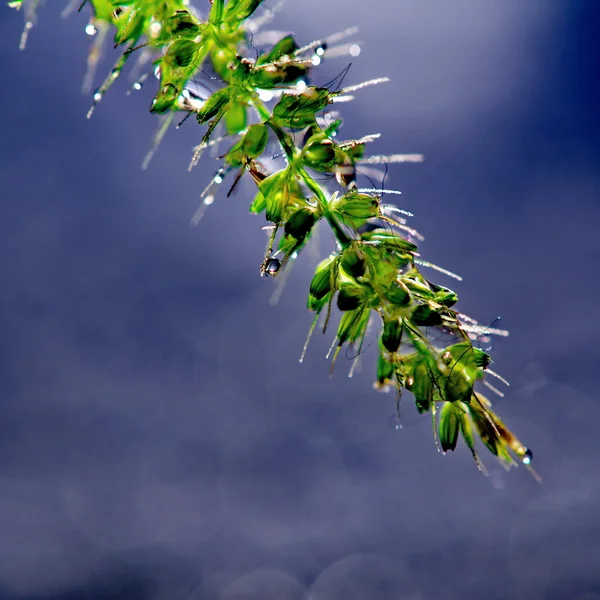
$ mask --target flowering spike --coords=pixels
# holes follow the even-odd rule
[[[259,36],[258,27],[272,17],[274,8],[257,14],[263,0],[212,0],[206,14],[195,13],[187,0],[88,0],[92,14],[85,31],[94,39],[88,60],[90,74],[84,83],[88,87],[99,55],[100,40],[108,30],[114,32],[114,45],[125,47],[111,72],[94,94],[90,115],[126,65],[129,55],[138,52],[140,66],[153,56],[158,87],[150,111],[165,116],[144,163],[144,169],[178,110],[195,117],[203,132],[189,168],[197,163],[204,149],[226,142],[228,150],[216,152],[222,165],[202,194],[202,204],[191,222],[196,223],[214,199],[221,183],[230,171],[236,172],[228,197],[246,172],[258,189],[249,211],[264,214],[270,234],[260,274],[281,281],[314,232],[319,221],[325,222],[336,239],[332,254],[318,264],[310,283],[307,308],[315,313],[299,362],[304,360],[308,342],[324,310],[324,334],[335,304],[342,314],[328,357],[333,353],[331,371],[343,347],[357,349],[350,376],[363,349],[366,334],[372,320],[383,323],[378,336],[376,390],[396,389],[397,403],[403,390],[411,391],[419,413],[431,411],[434,438],[441,452],[454,450],[461,436],[481,471],[485,471],[477,455],[475,435],[507,468],[519,462],[531,470],[532,452],[505,425],[477,389],[482,382],[495,392],[502,393],[484,380],[487,373],[507,382],[488,369],[491,358],[474,343],[491,335],[509,335],[503,330],[483,326],[453,308],[459,299],[454,291],[427,280],[419,269],[423,266],[459,280],[457,275],[421,259],[415,242],[423,237],[405,222],[410,213],[381,201],[383,194],[400,196],[400,190],[359,186],[363,172],[374,181],[384,181],[379,165],[423,161],[423,154],[365,155],[368,146],[380,137],[378,133],[336,143],[343,120],[330,104],[351,101],[353,92],[389,81],[386,76],[339,88],[348,69],[327,86],[307,85],[308,78],[325,57],[360,54],[360,46],[346,39],[357,31],[352,28],[300,47],[293,35]],[[39,0],[13,0],[8,4],[16,9],[26,5],[26,23],[20,45],[24,48]],[[200,85],[206,62],[215,74]],[[148,76],[136,74],[135,90]],[[272,46],[258,52],[254,44]]]

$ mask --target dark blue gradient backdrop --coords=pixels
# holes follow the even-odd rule
[[[355,103],[344,105],[344,138],[384,132],[373,153],[423,152],[425,164],[391,167],[385,185],[403,191],[397,205],[416,213],[411,223],[425,235],[422,257],[463,275],[462,283],[431,275],[460,294],[460,309],[487,324],[499,317],[511,336],[494,342],[495,368],[513,383],[494,406],[534,453],[534,464],[544,481],[537,485],[522,468],[506,473],[483,453],[491,476],[480,476],[464,446],[446,457],[436,452],[428,420],[407,407],[400,433],[388,426],[394,399],[371,390],[376,354],[370,348],[353,380],[346,377],[350,360],[341,356],[332,380],[324,356],[331,339],[316,335],[304,365],[297,362],[311,318],[305,307],[306,291],[315,262],[333,247],[324,229],[315,255],[308,252],[296,265],[278,306],[268,305],[275,283],[257,275],[265,247],[264,218],[247,214],[253,191],[247,181],[230,200],[222,193],[196,228],[189,225],[201,191],[217,165],[207,155],[197,170],[187,173],[188,160],[203,131],[193,123],[169,132],[147,172],[139,168],[157,122],[148,112],[151,89],[127,96],[124,76],[87,121],[90,97],[80,95],[87,49],[86,14],[60,20],[61,3],[46,2],[25,53],[17,50],[23,17],[1,7],[0,156],[0,599],[235,600],[354,600],[499,599],[590,600],[600,598],[598,319],[600,236],[598,1],[305,0],[283,6],[273,27],[297,33],[301,44],[356,24],[363,53],[353,61],[347,84],[388,74],[392,83],[359,91]],[[349,58],[326,60],[313,81],[325,84],[348,64]],[[103,77],[116,57],[109,49],[97,75]]]

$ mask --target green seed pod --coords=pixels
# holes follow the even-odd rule
[[[397,319],[384,320],[384,326],[381,340],[383,345],[390,353],[396,353],[401,344],[403,328],[401,319]]]
[[[326,88],[308,87],[305,91],[298,95],[284,94],[274,108],[273,111],[274,116],[284,125],[288,127],[302,129],[311,125],[315,122],[315,115],[326,107],[330,101],[330,91]]]
[[[428,282],[429,285],[434,294],[434,301],[448,308],[454,305],[458,301],[458,297],[456,293],[449,289],[432,283]]]
[[[345,312],[341,318],[337,333],[338,345],[340,346],[346,342],[355,342],[361,337],[367,327],[370,311],[368,308],[360,308],[356,310]]]
[[[278,224],[283,221],[288,207],[296,202],[306,202],[299,184],[293,171],[288,167],[271,175],[258,184],[259,189],[266,201],[265,207],[266,213],[266,219],[271,222]]]
[[[250,17],[258,8],[263,1],[264,0],[229,0],[228,5],[227,3],[225,18],[229,23],[234,24],[241,22]]]
[[[268,53],[260,57],[257,61],[257,66],[274,62],[286,56],[292,56],[295,51],[299,48],[292,35],[288,35],[279,40]]]
[[[336,146],[332,140],[322,135],[311,137],[304,147],[301,154],[301,158],[305,165],[320,172],[329,171],[335,165],[337,153]]]
[[[246,128],[247,120],[247,107],[246,103],[243,99],[240,101],[236,101],[231,104],[225,114],[225,124],[228,134],[233,135],[242,131]]]
[[[413,324],[419,326],[436,326],[442,324],[442,319],[441,315],[432,309],[426,304],[421,304],[416,307],[411,316],[410,319]]]
[[[355,247],[351,246],[344,251],[341,261],[341,265],[344,271],[350,276],[355,279],[364,275],[366,270],[366,261],[363,253],[358,251]]]
[[[200,23],[186,10],[178,10],[171,16],[165,20],[165,32],[169,38],[179,38],[194,39],[200,34]]]
[[[284,230],[286,235],[290,235],[297,240],[303,240],[311,231],[317,219],[314,209],[310,208],[301,208],[290,215],[285,224]]]
[[[345,284],[340,288],[337,300],[337,305],[340,311],[351,311],[355,310],[364,304],[364,292],[360,287],[350,284]]]
[[[380,351],[377,364],[377,387],[382,388],[389,385],[393,382],[394,370],[394,365],[389,361],[385,358],[384,353]]]
[[[276,86],[280,85],[291,84],[307,74],[309,67],[299,62],[287,62],[279,64],[269,64],[263,68],[257,68],[253,71],[251,79],[251,85],[256,88],[263,89],[271,89]],[[293,126],[300,127],[298,124]],[[285,124],[287,122],[281,121]]]
[[[396,307],[406,307],[411,301],[411,293],[403,283],[398,281],[393,281],[388,289],[385,293],[385,296],[388,301]]]
[[[179,90],[173,83],[165,83],[153,101],[150,112],[159,114],[163,114],[173,106],[179,95]]]
[[[229,87],[225,87],[212,94],[198,112],[196,116],[198,123],[204,124],[219,114],[222,114],[230,99],[230,91]]]
[[[423,360],[415,363],[412,370],[408,375],[406,379],[406,387],[414,396],[417,403],[417,407],[420,405],[428,408],[433,398],[433,386],[432,375]]]
[[[236,167],[240,167],[244,165],[250,160],[254,159],[262,155],[268,142],[268,129],[266,125],[262,124],[254,124],[249,126],[247,131],[237,143],[232,146],[226,156],[226,162],[232,166]]]
[[[163,61],[178,68],[186,67],[190,65],[195,59],[199,46],[200,45],[191,40],[184,39],[182,40],[176,41],[170,45],[168,50],[164,57]]]
[[[326,294],[330,292],[335,284],[337,277],[337,256],[330,256],[318,264],[310,284],[310,294],[317,299],[323,298]]]
[[[366,220],[377,217],[379,213],[379,200],[372,196],[365,194],[360,194],[356,192],[351,192],[338,198],[334,204],[334,209],[345,218],[360,220]]]
[[[209,20],[209,23],[215,26],[219,26],[223,20],[223,16],[225,5],[225,0],[211,0],[211,7],[208,20]]]
[[[439,432],[439,440],[443,452],[447,452],[449,450],[453,451],[456,447],[460,425],[460,417],[454,404],[444,402],[440,411]]]

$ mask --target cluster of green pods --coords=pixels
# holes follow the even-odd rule
[[[413,395],[419,413],[431,412],[435,437],[443,453],[455,449],[461,436],[482,470],[476,447],[476,438],[508,468],[520,461],[530,468],[532,452],[514,436],[494,412],[489,401],[476,389],[489,372],[490,355],[475,346],[477,327],[454,309],[458,299],[454,292],[423,277],[415,237],[377,191],[360,189],[357,183],[368,140],[337,141],[342,122],[331,108],[348,90],[307,85],[313,69],[328,52],[327,39],[300,47],[292,35],[285,35],[269,48],[252,44],[262,0],[206,0],[205,13],[194,12],[185,0],[86,0],[92,12],[90,27],[112,28],[114,46],[122,50],[111,73],[93,97],[96,105],[130,58],[138,52],[152,52],[158,88],[149,110],[162,116],[184,111],[194,115],[198,124],[205,128],[197,153],[212,143],[229,144],[220,156],[219,183],[230,170],[238,172],[231,189],[247,173],[258,188],[249,211],[264,214],[272,232],[260,271],[265,276],[279,276],[307,244],[320,222],[326,223],[336,238],[335,251],[318,265],[310,284],[307,307],[315,313],[311,333],[320,321],[326,331],[334,305],[341,314],[332,348],[333,364],[343,346],[352,346],[360,356],[368,329],[378,332],[376,389],[394,390],[398,399],[405,390]],[[213,89],[199,102],[190,105],[185,96],[190,81],[208,68],[212,73]],[[32,26],[37,0],[9,2],[16,9],[26,4],[27,31]],[[279,166],[272,168],[274,152],[282,156]]]

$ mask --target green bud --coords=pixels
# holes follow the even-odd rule
[[[167,63],[179,68],[186,67],[190,65],[195,59],[199,45],[193,41],[185,39],[173,42],[169,47],[164,59]]]
[[[365,303],[364,290],[359,286],[351,284],[345,284],[340,287],[337,299],[337,304],[340,311],[350,311],[355,310]]]
[[[418,406],[420,404],[429,406],[433,398],[433,387],[432,374],[423,360],[416,363],[406,379],[406,387],[414,396]]]
[[[426,304],[419,304],[414,310],[410,318],[411,322],[415,325],[420,326],[436,326],[442,324],[442,319],[441,315],[432,309]]]
[[[280,64],[267,64],[264,68],[258,67],[252,72],[251,85],[256,88],[263,89],[270,89],[278,85],[292,84],[305,75],[310,70],[308,66],[299,62],[288,62]],[[298,125],[292,125],[295,127],[301,127]],[[282,122],[286,125],[286,120]]]
[[[200,31],[199,22],[186,10],[177,10],[174,15],[165,20],[165,31],[170,38],[180,38],[194,39],[199,35]]]
[[[299,48],[292,35],[288,35],[279,40],[268,53],[261,56],[257,61],[257,66],[274,62],[286,56],[292,56],[294,52]]]
[[[344,218],[348,218],[352,220],[360,220],[365,221],[371,218],[377,217],[379,213],[379,200],[372,196],[365,194],[360,194],[356,192],[351,192],[338,198],[333,204],[333,208]]]
[[[392,379],[394,375],[394,364],[386,359],[383,352],[380,349],[377,365],[377,384],[380,389],[392,383]]]
[[[311,125],[315,122],[315,115],[326,107],[330,101],[330,91],[326,88],[308,87],[305,91],[300,94],[283,94],[281,98],[274,108],[273,113],[278,120],[287,127],[302,129]]]
[[[459,409],[449,402],[444,402],[440,411],[439,432],[439,439],[442,450],[444,452],[455,449],[457,443],[460,424],[460,418],[458,413]]]
[[[204,124],[218,115],[223,113],[225,108],[229,102],[230,98],[230,90],[228,86],[217,91],[210,96],[202,107],[198,112],[196,116],[198,123]]]
[[[225,124],[227,131],[227,133],[231,135],[236,134],[242,131],[246,128],[247,118],[247,104],[243,101],[236,101],[231,104],[225,114]]]
[[[355,279],[364,275],[366,270],[366,261],[363,253],[358,251],[355,247],[351,246],[345,250],[342,256],[341,263],[343,270],[350,276]]]
[[[232,146],[226,156],[227,163],[235,167],[241,167],[250,160],[259,157],[264,151],[268,142],[268,129],[266,125],[262,124],[254,124],[249,126],[248,130],[237,143]]]
[[[385,293],[385,298],[396,307],[405,307],[411,302],[411,296],[410,292],[402,282],[393,281],[388,289]]]
[[[322,261],[317,265],[315,273],[310,284],[310,295],[319,301],[334,288],[337,277],[337,256],[334,255],[329,257]]]
[[[341,345],[346,342],[355,342],[362,336],[367,326],[371,309],[365,308],[360,308],[356,310],[345,312],[342,316],[337,332],[338,344]]]
[[[165,83],[153,101],[150,112],[159,114],[163,114],[173,106],[179,95],[179,90],[173,83]]]
[[[241,22],[250,17],[258,8],[263,1],[264,0],[229,0],[226,10],[226,14],[225,17],[228,22],[232,23]]]
[[[289,235],[298,240],[303,240],[310,232],[316,222],[317,218],[315,211],[311,208],[301,208],[290,215],[285,224],[285,234]]]
[[[322,135],[311,137],[304,147],[301,154],[302,160],[305,165],[318,171],[327,171],[331,169],[335,163],[337,154],[335,145],[332,140]]]
[[[392,319],[390,320],[384,320],[384,326],[382,336],[382,344],[390,353],[396,353],[401,344],[403,328],[401,319]]]

